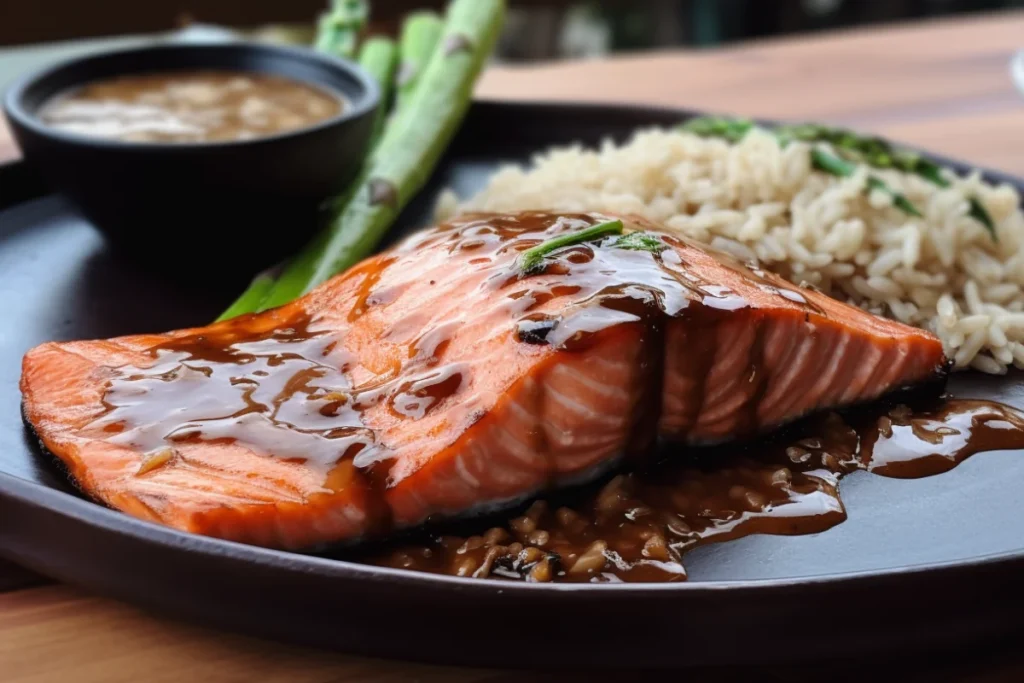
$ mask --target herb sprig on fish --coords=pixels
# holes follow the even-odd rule
[[[636,251],[645,251],[657,254],[669,248],[662,240],[646,232],[636,231],[624,234],[623,220],[615,219],[547,240],[523,252],[516,264],[522,277],[538,274],[544,269],[546,259],[555,252],[564,248],[590,242],[599,241],[609,237],[619,236],[610,243],[610,247]]]
[[[574,232],[549,239],[523,252],[518,261],[519,270],[523,276],[527,276],[536,274],[543,270],[546,258],[557,250],[614,235],[621,235],[625,227],[621,220],[613,220],[594,225]]]
[[[918,176],[939,187],[950,187],[950,182],[943,174],[939,165],[915,152],[896,148],[882,138],[860,135],[848,130],[809,123],[779,126],[769,130],[783,147],[793,141],[812,143],[829,143],[835,153],[818,146],[812,150],[812,161],[816,169],[838,177],[851,177],[856,171],[856,165],[861,164],[880,169],[893,169]],[[682,124],[681,129],[703,137],[716,137],[735,143],[741,141],[757,125],[750,120],[719,117],[697,117]],[[869,175],[867,185],[869,190],[877,190],[889,195],[895,206],[908,215],[918,217],[923,215],[905,195],[896,191],[878,176]],[[994,222],[985,208],[976,197],[970,197],[968,215],[985,227],[994,241],[998,241]]]
[[[669,248],[663,241],[647,232],[631,232],[615,240],[612,244],[613,247],[618,248],[636,251],[647,251],[653,253],[659,253]]]

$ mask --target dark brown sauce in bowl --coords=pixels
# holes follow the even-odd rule
[[[280,262],[282,255],[299,250],[316,232],[323,217],[322,204],[353,182],[367,152],[381,93],[376,81],[357,65],[312,50],[241,41],[221,43],[164,43],[75,57],[22,76],[4,93],[3,109],[23,156],[51,190],[65,196],[117,252],[151,271],[193,290],[197,285],[196,271],[201,271],[203,292],[222,291],[226,297],[256,272]],[[232,77],[265,74],[303,89],[303,107],[309,95],[328,98],[339,113],[273,135],[256,120],[246,130],[258,135],[251,140],[235,139],[212,140],[213,128],[178,141],[128,140],[71,131],[47,123],[39,112],[93,84],[113,83],[120,76],[219,74]],[[154,252],[153,235],[163,235],[178,245],[189,245],[187,262]]]
[[[53,97],[40,108],[38,115],[43,122],[58,130],[90,137],[149,143],[192,143],[238,141],[270,136],[307,127],[339,115],[347,105],[341,96],[295,80],[267,74],[223,71],[175,71],[137,75],[126,75],[93,82]]]

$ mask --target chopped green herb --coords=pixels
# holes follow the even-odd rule
[[[819,148],[815,148],[810,152],[815,168],[839,177],[850,177],[856,172],[856,165],[852,162],[843,159]],[[918,217],[922,216],[919,210],[903,195],[895,191],[881,179],[875,176],[870,176],[867,181],[868,188],[881,191],[892,197],[894,205],[910,215]]]
[[[856,172],[856,165],[837,156],[831,154],[820,148],[813,148],[811,151],[811,157],[814,167],[837,177],[850,177]]]
[[[643,232],[631,232],[616,239],[610,246],[617,248],[640,251],[647,251],[653,253],[659,253],[668,248],[664,242],[653,235]]]
[[[998,242],[998,238],[993,220],[979,200],[973,196],[969,201],[970,207],[968,214],[984,226],[990,234],[993,240]]]
[[[897,149],[881,138],[862,136],[852,131],[810,123],[780,125],[771,130],[782,147],[796,140],[810,143],[827,142],[835,149],[838,161],[861,163],[877,168],[892,168],[921,177],[942,189],[950,185],[939,165],[913,151]],[[739,142],[755,125],[746,120],[717,117],[698,117],[688,121],[681,126],[683,130],[706,137],[718,137],[733,142]],[[870,177],[868,183],[869,188],[878,189],[892,196],[894,205],[910,215],[920,217],[921,213],[906,197],[892,190],[880,178]],[[998,240],[993,220],[979,199],[971,197],[969,215],[985,227],[994,241]],[[849,174],[836,172],[843,166],[835,161],[814,159],[819,170],[846,177]]]
[[[715,137],[722,138],[734,143],[740,141],[755,125],[752,121],[741,119],[736,119],[713,117],[697,117],[687,121],[681,125],[681,129],[703,137]]]
[[[558,249],[579,244],[612,235],[621,235],[624,228],[623,222],[619,220],[612,220],[547,240],[523,252],[519,260],[519,267],[523,276],[534,275],[543,269],[545,258]]]
[[[888,195],[892,198],[894,206],[900,209],[907,214],[916,217],[923,217],[923,215],[904,195],[895,191],[879,178],[871,175],[867,180],[867,184],[870,189],[877,189]]]

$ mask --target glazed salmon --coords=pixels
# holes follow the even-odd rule
[[[604,237],[557,249],[537,269],[523,272],[523,252],[553,237],[572,235],[609,217],[528,213],[508,216],[474,215],[420,233],[281,308],[201,328],[104,340],[43,344],[25,355],[22,382],[25,416],[47,449],[61,459],[83,491],[113,508],[183,530],[262,546],[307,548],[380,536],[430,520],[497,509],[557,486],[589,480],[622,460],[644,456],[658,440],[694,444],[748,437],[819,410],[869,401],[892,391],[943,377],[947,363],[939,340],[923,331],[885,320],[659,231],[636,218],[625,222],[642,240]]]

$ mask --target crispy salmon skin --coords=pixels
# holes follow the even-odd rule
[[[43,344],[25,355],[21,382],[24,414],[46,448],[62,460],[84,492],[118,510],[187,531],[263,546],[303,549],[379,536],[429,520],[499,508],[554,487],[587,480],[621,460],[645,455],[658,439],[692,445],[754,435],[815,411],[872,400],[895,390],[944,377],[946,362],[939,340],[926,332],[882,319],[665,233],[639,219],[626,220],[626,229],[644,231],[642,242],[611,236],[556,249],[535,272],[522,271],[522,252],[556,236],[572,234],[610,217],[537,213],[471,216],[417,234],[281,308],[200,328],[103,340]]]

